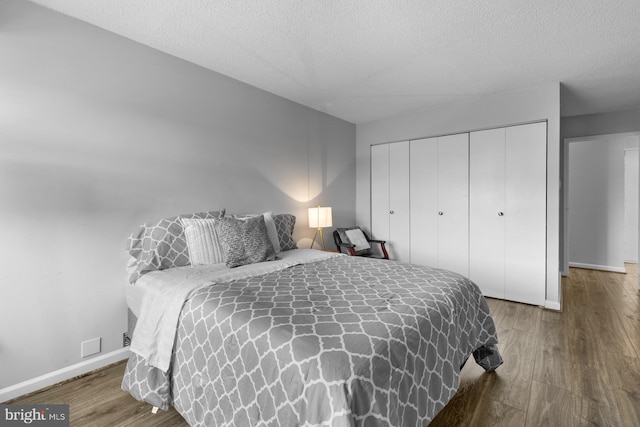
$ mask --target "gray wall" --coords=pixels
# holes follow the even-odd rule
[[[599,135],[640,131],[640,110],[625,111],[586,115],[565,117],[561,118],[561,138],[568,138]]]
[[[127,324],[125,296],[125,238],[138,224],[170,215],[225,207],[232,212],[292,212],[299,218],[294,237],[308,244],[314,231],[307,227],[306,209],[319,203],[333,208],[335,226],[355,223],[355,126],[99,29],[32,4],[16,0],[0,1],[0,59],[0,251],[2,286],[0,301],[0,389],[82,362],[80,342],[102,336],[102,355],[120,349]]]
[[[611,271],[624,272],[624,144],[624,138],[610,138],[596,137],[570,143],[569,149],[570,164],[569,177],[569,257],[570,265],[589,268],[596,268]]]
[[[624,254],[625,262],[634,263],[638,263],[639,243],[638,233],[639,225],[639,212],[640,178],[639,174],[640,164],[639,158],[640,136],[625,139],[624,166]]]
[[[560,309],[559,273],[560,168],[560,83],[554,83],[541,86],[484,97],[454,104],[447,108],[427,111],[395,118],[357,125],[357,203],[356,207],[357,223],[370,227],[370,146],[376,144],[463,132],[542,120],[548,120],[548,166],[547,189],[547,304],[549,308]]]

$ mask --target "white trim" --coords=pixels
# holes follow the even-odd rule
[[[547,309],[551,310],[560,311],[561,309],[561,305],[559,302],[546,300],[544,306]]]
[[[626,273],[625,267],[620,267],[608,266],[589,264],[581,263],[569,262],[569,266],[572,267],[589,269],[620,273]]]
[[[128,358],[129,356],[129,348],[125,347],[105,354],[40,376],[8,387],[0,389],[0,402],[4,402],[58,383],[92,371]]]

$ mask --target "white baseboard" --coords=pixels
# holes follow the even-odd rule
[[[559,302],[546,300],[544,306],[547,309],[552,310],[559,311],[561,310],[561,306]]]
[[[622,273],[626,273],[625,267],[621,267],[607,266],[590,264],[580,263],[569,262],[569,266],[572,267],[589,269],[600,270],[604,271]]]
[[[95,357],[90,359],[43,375],[2,389],[0,389],[0,402],[4,402],[58,383],[92,371],[128,358],[129,356],[129,348],[125,347],[103,355]]]

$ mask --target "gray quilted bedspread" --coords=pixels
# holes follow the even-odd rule
[[[171,403],[192,426],[287,426],[310,425],[354,426],[426,426],[456,393],[460,369],[470,355],[486,370],[494,370],[503,362],[497,348],[496,331],[486,302],[476,285],[463,277],[449,271],[356,257],[340,256],[328,260],[300,265],[265,275],[209,286],[198,291],[185,303],[180,319],[170,369],[166,374],[145,365],[145,361],[132,353],[121,386],[136,398],[166,409]]]

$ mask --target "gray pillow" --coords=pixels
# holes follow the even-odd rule
[[[225,208],[221,210],[187,214],[162,219],[153,223],[147,223],[143,225],[127,239],[127,251],[136,261],[134,271],[131,272],[129,279],[130,283],[134,283],[139,277],[151,271],[190,265],[190,259],[184,230],[180,218],[189,218],[216,219],[224,216]]]
[[[295,216],[291,214],[278,214],[273,216],[274,223],[277,231],[281,251],[297,249],[297,245],[293,237],[293,233],[296,220]]]
[[[225,217],[216,220],[215,225],[216,230],[225,255],[225,264],[231,268],[259,262],[276,260],[276,256],[274,248],[269,238],[265,221],[263,215],[249,218],[243,220],[235,218]]]

